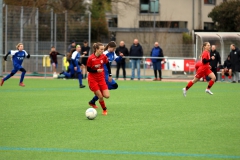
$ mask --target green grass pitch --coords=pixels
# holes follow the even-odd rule
[[[105,102],[108,108],[108,116],[101,115],[101,108],[97,108],[98,114],[95,120],[88,120],[85,116],[86,109],[89,108],[88,101],[92,98],[93,94],[88,87],[82,89],[78,88],[78,80],[42,79],[30,79],[26,78],[24,82],[27,87],[18,87],[19,79],[8,79],[0,89],[0,160],[37,159],[65,160],[84,159],[100,159],[109,160],[118,159],[122,160],[127,159],[135,160],[146,159],[187,160],[224,159],[240,159],[240,84],[225,83],[217,82],[211,90],[215,94],[211,96],[205,93],[207,83],[201,82],[194,85],[187,93],[187,97],[183,97],[182,93],[182,89],[188,83],[184,82],[121,81],[118,81],[119,89],[110,91],[111,96]],[[85,79],[83,84],[88,85]]]

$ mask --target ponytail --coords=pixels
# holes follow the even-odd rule
[[[76,50],[75,48],[72,48],[67,56],[67,59],[70,60],[73,52],[77,51]]]
[[[108,43],[104,48],[104,52],[105,51],[108,49],[109,45]]]
[[[107,50],[109,46],[110,47],[115,48],[117,46],[115,42],[113,41],[109,42],[105,47],[104,50]]]

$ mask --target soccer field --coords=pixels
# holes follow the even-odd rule
[[[88,120],[85,116],[86,109],[89,108],[88,101],[93,97],[93,93],[87,87],[83,89],[78,88],[78,80],[42,79],[29,79],[25,78],[26,87],[18,87],[19,79],[8,79],[0,89],[0,160],[11,160],[20,159],[24,160],[33,159],[51,160],[96,159],[112,160],[127,159],[131,160],[150,159],[183,160],[228,159],[240,159],[240,84],[226,83],[217,82],[210,90],[214,93],[212,96],[205,93],[207,83],[201,82],[194,85],[187,93],[187,97],[183,97],[182,92],[182,88],[186,86],[186,82],[119,81],[119,89],[110,91],[110,98],[105,101],[108,111],[108,116],[101,115],[101,108],[97,108],[98,114],[95,120]],[[85,79],[83,84],[88,85]],[[96,104],[100,107],[99,103]]]

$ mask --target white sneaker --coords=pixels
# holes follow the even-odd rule
[[[186,97],[186,92],[187,94],[186,88],[184,88],[182,89],[184,97]]]
[[[213,95],[213,93],[208,89],[206,89],[205,92],[211,95]]]

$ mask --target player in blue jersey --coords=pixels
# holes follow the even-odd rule
[[[30,54],[29,54],[24,50],[23,49],[24,47],[22,43],[19,43],[16,47],[17,50],[11,50],[5,55],[4,60],[7,61],[7,57],[10,53],[12,55],[13,69],[10,74],[9,73],[6,77],[5,76],[2,80],[0,84],[2,86],[4,82],[14,75],[17,71],[21,71],[22,72],[19,85],[20,86],[24,87],[25,85],[23,83],[24,78],[26,71],[22,66],[22,63],[25,57],[30,58]]]
[[[75,74],[77,74],[79,82],[79,86],[80,88],[84,88],[86,86],[82,84],[82,72],[80,68],[81,64],[79,61],[80,57],[81,46],[77,44],[76,49],[72,49],[70,52],[69,57],[69,63],[70,61],[69,70],[71,72],[67,73],[69,72],[65,72],[59,73],[65,75],[66,78],[71,78],[75,76]]]
[[[109,42],[107,46],[105,46],[104,50],[106,50],[102,53],[104,54],[108,57],[108,61],[109,61],[110,65],[110,67],[113,61],[120,62],[122,58],[123,54],[121,53],[118,57],[115,52],[116,47],[116,43],[114,41],[110,41],[112,42]],[[104,64],[104,69],[105,81],[107,85],[109,90],[114,90],[118,88],[118,85],[114,79],[113,78],[111,82],[110,83],[108,79],[109,75],[109,74],[106,64]],[[95,103],[98,99],[99,98],[95,95],[91,101],[89,101],[89,105],[93,107],[94,108],[98,108]]]

